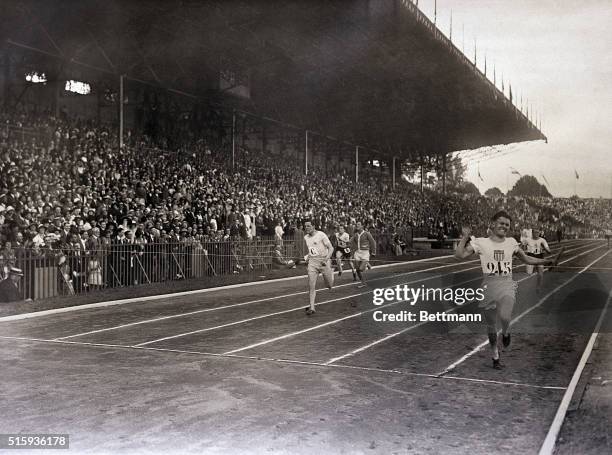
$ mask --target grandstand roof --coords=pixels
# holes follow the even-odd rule
[[[300,1],[296,0],[208,1],[183,0],[77,1],[12,0],[4,19],[5,40],[14,48],[36,50],[39,56],[59,57],[65,66],[115,77],[122,72],[134,80],[204,99],[216,98],[225,105],[377,150],[382,154],[408,157],[420,153],[430,155],[483,146],[546,138],[409,0],[384,0]],[[236,96],[232,86],[220,90],[218,74],[229,71],[235,76],[236,84],[248,86],[249,97]]]

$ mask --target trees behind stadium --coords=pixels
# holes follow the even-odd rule
[[[529,174],[524,176],[520,177],[509,193],[510,196],[533,196],[552,197],[545,185],[539,183],[537,179]]]

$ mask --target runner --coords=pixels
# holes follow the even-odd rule
[[[501,323],[501,328],[503,347],[509,347],[511,340],[509,329],[512,312],[516,298],[517,283],[512,278],[512,261],[513,255],[517,255],[523,262],[533,265],[544,265],[549,264],[556,265],[562,250],[551,258],[546,259],[527,256],[524,251],[520,249],[517,241],[508,235],[511,223],[511,218],[504,210],[495,214],[492,219],[492,231],[489,237],[470,237],[471,229],[467,227],[462,228],[462,238],[457,248],[455,256],[460,259],[466,259],[473,254],[479,254],[484,278],[482,285],[486,298],[478,304],[484,315],[487,325],[489,341],[493,362],[493,368],[498,369],[504,368],[500,361],[498,345],[498,319]]]
[[[335,252],[335,256],[338,268],[338,276],[341,276],[343,272],[342,265],[342,259],[347,260],[349,264],[352,271],[353,277],[353,281],[357,281],[357,277],[353,263],[351,259],[351,249],[349,244],[350,240],[349,234],[346,232],[345,228],[342,224],[338,229],[339,230],[335,235],[336,245]]]
[[[526,254],[531,257],[540,259],[544,258],[544,250],[550,255],[551,251],[546,240],[540,236],[540,231],[537,227],[532,229],[532,235],[525,240],[525,243],[527,250]],[[534,271],[534,267],[537,272],[537,283],[536,290],[538,294],[541,289],[543,281],[544,265],[538,265],[534,266],[527,263],[526,268],[528,274],[532,274]]]
[[[330,290],[333,286],[334,278],[330,259],[333,253],[333,247],[329,239],[325,233],[316,230],[311,221],[306,221],[304,226],[306,234],[304,237],[307,249],[307,254],[303,257],[307,264],[309,283],[309,307],[306,308],[306,315],[313,315],[315,311],[316,284],[320,272],[323,276],[325,283]]]
[[[374,256],[376,253],[376,243],[371,234],[363,229],[363,225],[361,222],[357,222],[355,228],[355,233],[351,241],[351,246],[353,253],[353,259],[355,263],[356,272],[360,280],[358,287],[365,287],[366,285],[363,275],[370,260],[370,255]]]

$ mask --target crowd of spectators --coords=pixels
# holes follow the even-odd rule
[[[337,171],[328,174],[313,168],[307,177],[299,168],[299,164],[254,150],[243,150],[232,169],[227,151],[191,136],[176,150],[165,150],[145,136],[127,133],[125,147],[119,148],[114,130],[87,122],[54,117],[44,112],[35,115],[1,113],[0,176],[0,273],[14,265],[15,248],[29,249],[39,254],[71,255],[75,251],[92,256],[88,261],[97,271],[95,258],[115,245],[129,244],[141,249],[150,244],[180,244],[202,249],[211,242],[246,241],[277,236],[287,239],[298,234],[305,219],[312,219],[320,229],[330,232],[339,224],[352,225],[359,219],[372,232],[392,235],[411,227],[417,235],[432,237],[457,237],[464,223],[484,233],[489,215],[502,205],[515,216],[516,227],[536,222],[553,232],[561,224],[567,229],[599,230],[610,224],[610,201],[571,199],[527,199],[515,198],[495,200],[473,195],[445,195],[403,182],[393,188],[387,180],[371,178],[357,184],[347,174]],[[90,271],[90,286],[104,286],[106,281]]]

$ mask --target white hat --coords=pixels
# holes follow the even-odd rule
[[[16,267],[10,267],[9,272],[10,275],[14,275],[23,276],[23,270]]]

